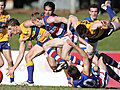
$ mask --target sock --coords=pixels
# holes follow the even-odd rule
[[[33,62],[30,62],[26,63],[26,64],[28,72],[28,81],[33,82],[33,77],[34,67],[34,63]]]
[[[71,59],[72,63],[77,64],[83,66],[83,61],[82,61],[76,57],[71,55],[70,61]]]
[[[120,64],[113,59],[109,56],[103,53],[100,54],[103,56],[103,59],[107,64],[117,68],[120,69]]]
[[[108,5],[106,10],[109,16],[111,21],[113,21],[117,18],[119,18],[117,16],[112,10]]]
[[[10,83],[14,82],[14,75],[10,75]]]
[[[69,85],[70,83],[70,77],[67,77],[68,83]]]
[[[57,60],[58,64],[59,63],[64,61],[57,53],[53,48],[50,48],[47,52],[48,55],[52,57],[56,60]]]
[[[108,64],[117,68],[120,69],[120,65],[117,63],[119,62],[117,62],[113,59],[110,57],[109,56],[109,60],[107,62]]]
[[[120,82],[120,78],[114,71],[111,76],[110,74],[110,77],[119,82]]]

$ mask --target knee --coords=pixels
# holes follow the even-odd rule
[[[26,54],[25,59],[27,61],[31,60],[31,58],[29,54]]]
[[[69,60],[69,59],[68,55],[64,54],[65,55],[61,55],[61,58],[64,60]]]

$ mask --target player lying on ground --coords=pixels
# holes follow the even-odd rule
[[[70,40],[68,41],[70,45],[74,47],[83,58],[83,62],[84,66],[82,72],[78,72],[80,71],[77,69],[78,68],[72,65],[68,67],[68,73],[71,78],[70,77],[70,82],[74,88],[75,87],[87,88],[91,87],[90,88],[92,87],[97,88],[102,88],[106,87],[107,83],[108,85],[109,78],[107,73],[107,69],[105,64],[103,62],[102,57],[100,57],[98,65],[99,67],[100,68],[98,73],[97,74],[96,76],[94,73],[91,73],[91,69],[90,65],[91,67],[90,62],[92,62],[88,60],[88,57],[86,53],[80,48],[72,42]]]

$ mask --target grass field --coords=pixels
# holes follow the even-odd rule
[[[111,36],[99,41],[98,46],[98,50],[103,51],[120,51],[120,46],[119,48],[120,42],[119,43],[120,39],[119,41],[120,37],[120,31],[116,31],[118,32],[114,32]],[[11,18],[15,18],[19,20],[20,22],[21,23],[26,20],[30,19],[30,14],[20,13],[10,13],[11,17]],[[12,50],[18,50],[19,45],[18,40],[18,35],[14,36],[13,34],[12,41],[11,39],[10,43]],[[81,14],[75,14],[75,16],[76,16],[80,19],[78,20],[82,20],[90,15],[87,14],[89,13],[81,13],[83,14],[79,13]],[[106,13],[100,15],[99,14],[98,19],[109,19],[108,14]],[[63,16],[68,18],[69,14],[65,13],[66,14],[59,14],[59,16]],[[120,14],[116,14],[119,16],[120,18]],[[37,42],[33,41],[35,45],[35,43]]]
[[[1,85],[0,88],[0,90],[107,90],[105,89],[113,90],[117,90],[115,89],[120,90],[120,88],[75,88],[71,87],[59,86],[18,86],[20,85],[15,86],[11,85],[12,86],[8,85]]]
[[[101,89],[91,88],[83,88],[79,89],[81,88],[77,89],[79,88],[68,87],[60,86],[61,87],[53,86],[35,86],[31,87],[27,86],[13,86],[5,85],[1,85],[0,88],[0,90],[101,90]],[[120,39],[119,41],[120,37],[120,31],[116,31],[118,32],[113,33],[110,37],[106,38],[103,40],[99,41],[98,46],[98,50],[103,51],[120,51],[120,46],[119,48],[120,42],[119,43]],[[19,20],[21,24],[24,20],[30,19],[30,14],[20,13],[11,13],[10,12],[11,18],[15,18]],[[19,38],[18,35],[13,35],[12,37],[12,41],[11,39],[10,43],[12,50],[18,50],[19,46],[18,39]],[[74,14],[81,20],[82,20],[87,17],[90,16],[86,13],[82,14]],[[109,19],[107,14],[106,13],[101,15],[97,18],[102,19]],[[60,16],[63,16],[68,18],[69,14],[60,14]],[[116,89],[120,90],[120,88],[106,88],[108,89],[112,89],[112,90]],[[34,41],[34,45],[36,42],[37,41]],[[120,14],[117,15],[120,17]],[[106,90],[104,89],[102,89],[102,90]]]

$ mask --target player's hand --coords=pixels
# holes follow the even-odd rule
[[[44,37],[47,37],[51,34],[49,32],[45,32],[44,35]]]
[[[5,69],[9,71],[6,73],[7,76],[15,74],[14,73],[14,68],[12,67],[7,68]]]
[[[105,20],[101,20],[102,28],[104,29],[108,29],[110,22],[111,21]]]
[[[32,41],[28,41],[27,48],[30,49],[34,46],[33,45]]]

